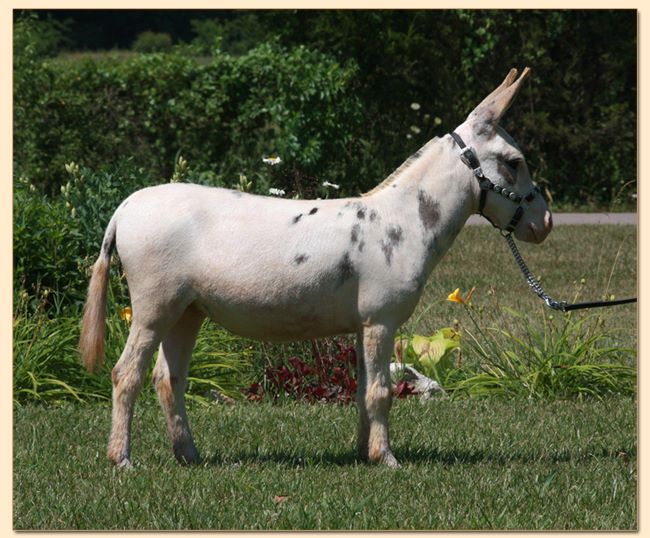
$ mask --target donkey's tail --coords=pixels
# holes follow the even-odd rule
[[[79,350],[82,361],[89,373],[95,372],[103,363],[104,355],[106,324],[105,325],[107,292],[111,254],[115,246],[116,230],[116,219],[115,214],[110,221],[105,233],[99,257],[93,266],[86,303],[84,309],[79,346]]]

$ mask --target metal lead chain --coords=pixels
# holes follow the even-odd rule
[[[546,293],[527,267],[510,233],[504,235],[505,238],[522,273],[525,277],[530,287],[546,304],[550,308],[557,310],[565,311],[567,304],[565,301],[555,301]]]

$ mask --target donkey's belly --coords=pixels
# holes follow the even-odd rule
[[[260,300],[237,303],[221,299],[211,300],[202,297],[194,304],[214,321],[235,334],[249,338],[268,341],[287,341],[318,338],[358,331],[359,322],[355,306],[325,298],[319,303],[315,301],[303,301],[290,304],[270,304]]]

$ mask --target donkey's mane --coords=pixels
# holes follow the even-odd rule
[[[408,158],[392,173],[384,180],[369,191],[362,194],[362,196],[368,196],[386,188],[390,185],[406,172],[412,165],[420,159],[429,148],[440,140],[438,136],[429,141]]]

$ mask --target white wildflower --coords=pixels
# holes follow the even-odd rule
[[[282,161],[280,157],[276,155],[268,155],[270,156],[263,157],[262,160],[265,164],[270,164],[268,165],[274,166],[281,163]]]
[[[336,190],[337,190],[341,187],[339,185],[331,183],[327,181],[324,181],[321,185],[327,188],[332,188]]]
[[[410,128],[410,129],[413,133],[418,134],[421,132],[420,128],[414,125],[413,124]]]
[[[269,188],[269,194],[276,196],[283,196],[285,195],[285,191],[281,189],[275,188]]]
[[[416,111],[420,109],[421,107],[422,106],[418,103],[416,102],[412,102],[410,106],[412,110]]]

